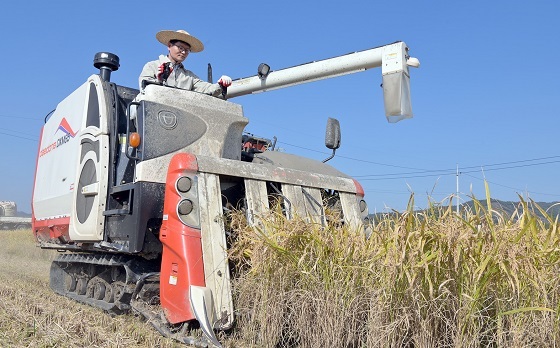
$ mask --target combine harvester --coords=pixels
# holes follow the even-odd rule
[[[228,100],[235,97],[381,67],[386,116],[391,123],[412,116],[409,89],[409,66],[419,66],[418,59],[409,57],[406,43],[397,43],[275,71],[265,64],[260,65],[256,76],[235,80],[225,93],[227,100],[149,83],[142,91],[110,83],[111,72],[119,68],[119,57],[110,53],[97,53],[93,65],[100,70],[60,103],[42,128],[35,178],[32,207],[33,232],[41,248],[63,251],[51,265],[50,284],[54,292],[117,314],[134,311],[146,317],[162,335],[196,346],[220,346],[214,331],[231,329],[235,323],[224,219],[230,204],[243,210],[250,224],[257,224],[260,215],[269,211],[271,202],[279,202],[288,218],[303,216],[311,223],[325,223],[325,203],[340,207],[344,223],[365,231],[368,212],[361,185],[347,175],[322,162],[273,150],[272,141],[243,134],[249,120],[243,116],[242,107]],[[325,145],[334,151],[340,146],[340,129],[337,119],[328,119]],[[201,339],[187,336],[185,328],[197,321],[205,335]]]

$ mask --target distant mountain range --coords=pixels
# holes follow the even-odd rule
[[[560,214],[560,202],[527,202],[529,208],[533,210],[538,216],[543,217],[536,205],[546,212],[550,216],[555,217]],[[503,201],[495,199],[491,199],[492,209],[504,214],[511,216],[517,208],[521,212],[520,202],[510,201]],[[463,209],[465,205],[474,212],[474,208],[475,204],[472,200],[460,205],[460,209]],[[487,210],[487,203],[486,199],[478,201]]]
[[[557,202],[528,202],[529,208],[535,212],[537,216],[543,218],[543,216],[539,210],[535,205],[537,205],[550,216],[553,217],[560,215],[560,202],[556,201]],[[492,209],[506,216],[512,216],[516,209],[522,210],[519,201],[503,201],[495,199],[491,199]],[[476,203],[473,200],[460,204],[460,210],[468,209],[474,212]],[[483,208],[487,210],[487,202],[485,198],[478,201]],[[375,214],[370,214],[370,216],[379,218],[388,213],[377,213]],[[454,204],[451,209],[456,210],[456,206]],[[425,209],[417,211],[418,212],[426,211]],[[445,204],[443,207],[447,207]]]

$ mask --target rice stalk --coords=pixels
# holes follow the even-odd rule
[[[560,256],[559,247],[558,218],[549,216],[533,202],[521,201],[514,214],[506,215],[494,206],[488,196],[485,205],[475,199],[474,211],[464,210],[458,215],[448,206],[430,204],[426,211],[413,211],[414,199],[411,195],[407,211],[388,214],[376,219],[370,238],[345,226],[311,226],[302,219],[287,220],[277,213],[273,218],[263,220],[264,229],[258,230],[243,224],[243,217],[239,218],[236,227],[238,238],[231,250],[231,263],[249,265],[243,273],[234,278],[235,302],[239,317],[236,339],[255,346],[280,347],[409,347],[515,347],[560,345],[559,322]],[[534,206],[544,219],[540,218],[530,206]]]

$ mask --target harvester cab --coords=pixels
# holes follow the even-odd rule
[[[234,311],[228,259],[227,226],[223,223],[231,205],[243,211],[250,225],[258,225],[276,202],[289,220],[299,216],[309,223],[325,224],[327,204],[340,208],[341,222],[359,231],[365,231],[368,212],[361,185],[346,174],[322,162],[274,150],[276,142],[244,132],[248,121],[239,105],[229,100],[237,96],[270,90],[382,66],[386,116],[391,121],[411,117],[408,62],[414,62],[402,41],[393,44],[273,72],[263,64],[256,76],[237,80],[228,88],[225,100],[198,93],[151,84],[140,90],[112,84],[109,75],[119,67],[118,56],[108,53],[97,53],[93,64],[100,70],[61,102],[42,127],[33,194],[32,210],[33,232],[40,247],[63,251],[51,265],[50,285],[54,292],[117,314],[133,310],[143,315],[164,335],[189,344],[220,346],[213,330],[228,330],[234,326]],[[340,126],[335,120],[329,120],[325,144],[334,152],[340,145]],[[187,336],[180,328],[194,321],[198,322],[205,335],[204,340]],[[162,315],[152,312],[155,298]]]

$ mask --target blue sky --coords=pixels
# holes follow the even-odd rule
[[[560,57],[558,19],[560,4],[556,1],[364,1],[257,1],[171,2],[143,5],[136,1],[89,1],[32,1],[2,3],[1,39],[3,76],[0,83],[0,162],[0,200],[15,200],[20,210],[30,212],[34,172],[39,134],[45,115],[92,74],[96,73],[92,63],[95,52],[108,51],[120,56],[121,68],[112,74],[112,82],[136,88],[138,75],[146,62],[167,51],[155,38],[156,32],[163,29],[184,29],[201,39],[206,47],[203,52],[189,55],[186,66],[204,79],[207,64],[212,63],[215,78],[226,73],[234,79],[254,75],[260,62],[265,62],[275,70],[391,43],[401,39],[421,62],[421,68],[410,70],[414,119],[388,124],[384,116],[380,69],[264,93],[240,97],[230,100],[242,105],[250,123],[246,130],[262,137],[278,137],[278,146],[285,151],[321,160],[330,154],[324,146],[324,130],[328,116],[338,118],[342,128],[342,146],[330,164],[355,177],[362,183],[371,212],[405,208],[411,192],[415,192],[415,206],[425,208],[428,197],[435,202],[442,202],[456,191],[456,165],[460,168],[459,183],[462,201],[473,195],[484,198],[483,176],[489,182],[492,198],[515,201],[518,194],[540,201],[560,201],[557,173],[560,168],[560,153],[557,142],[560,125],[560,75],[557,65]]]

